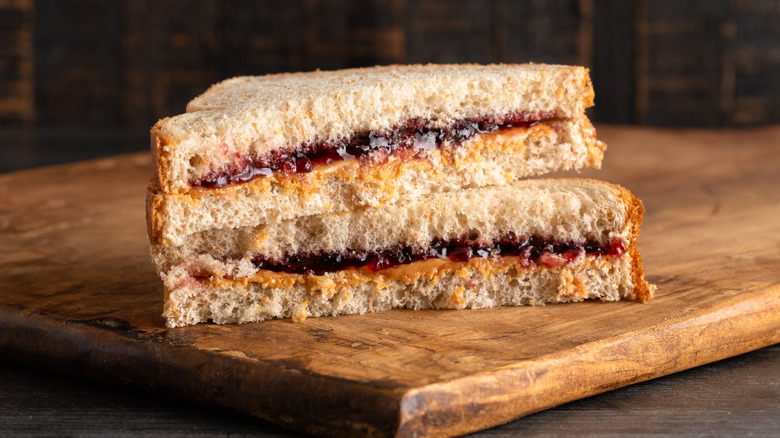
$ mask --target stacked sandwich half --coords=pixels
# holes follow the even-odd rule
[[[166,287],[164,315],[170,328],[203,322],[240,323],[268,319],[362,313],[395,308],[455,309],[577,301],[589,298],[647,300],[651,295],[636,246],[643,209],[640,201],[620,186],[584,179],[523,179],[553,171],[599,166],[605,149],[583,111],[593,103],[593,92],[586,68],[543,65],[430,65],[387,67],[235,78],[219,83],[188,104],[186,113],[159,121],[151,131],[156,174],[148,190],[147,213],[153,261]]]

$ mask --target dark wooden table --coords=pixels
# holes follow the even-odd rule
[[[581,400],[531,415],[502,426],[480,432],[476,436],[638,436],[646,435],[703,436],[777,436],[780,431],[780,344],[757,351]],[[159,397],[132,389],[93,381],[48,373],[0,362],[0,435],[110,435],[265,436],[294,436],[294,434],[253,420]]]
[[[780,434],[780,344],[761,350],[567,404],[517,420],[506,425],[481,432],[476,435],[543,435],[547,436],[606,435],[634,436],[655,434],[725,436],[776,436]],[[39,371],[18,365],[6,363],[0,360],[0,435],[159,435],[164,434],[191,435],[292,435],[287,432],[241,417],[144,393],[133,389]],[[0,131],[0,140],[5,145],[0,151],[0,172],[146,149],[146,132],[88,131],[39,131]]]
[[[627,436],[660,435],[687,436],[777,436],[780,432],[780,344],[743,355],[661,378],[637,384],[567,404],[522,418],[502,426],[480,432],[476,436]],[[48,373],[0,362],[0,435],[9,436],[29,435],[40,436],[128,435],[247,436],[295,436],[289,432],[248,419],[114,385]]]

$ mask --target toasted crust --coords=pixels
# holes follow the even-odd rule
[[[174,184],[172,172],[168,171],[172,166],[169,162],[172,155],[169,151],[168,145],[172,143],[172,139],[159,132],[155,133],[154,128],[150,134],[151,139],[150,144],[153,158],[154,178],[155,187],[159,190],[160,187],[169,187]],[[168,118],[162,120],[158,123],[162,122]]]
[[[147,189],[145,200],[145,213],[147,232],[152,242],[155,240],[153,236],[158,235],[159,231],[162,227],[159,223],[157,216],[158,213],[161,209],[159,205],[156,205],[155,197],[154,195],[155,191],[153,187],[154,180],[151,181]]]
[[[623,189],[620,194],[622,204],[626,206],[626,211],[628,228],[626,233],[629,244],[629,249],[625,256],[629,261],[632,278],[632,282],[635,286],[633,293],[639,301],[647,302],[653,295],[656,286],[647,283],[644,278],[645,274],[640,253],[636,245],[637,245],[644,212],[644,207],[641,201],[627,190]]]
[[[593,104],[593,91],[587,69],[579,67],[526,64],[522,65],[458,65],[392,66],[335,71],[234,78],[215,85],[188,105],[187,113],[161,120],[152,128],[153,150],[157,158],[158,185],[164,193],[184,193],[189,189],[188,182],[197,171],[200,162],[216,168],[236,155],[262,155],[276,149],[291,150],[306,142],[341,139],[357,132],[379,131],[393,128],[413,118],[425,118],[443,124],[453,121],[488,115],[501,115],[521,111],[532,113],[552,113],[563,119],[581,117],[585,108]]]
[[[630,263],[630,270],[632,277],[632,282],[634,286],[633,294],[635,295],[635,299],[639,301],[646,302],[652,298],[656,289],[656,286],[648,283],[645,279],[645,272],[643,268],[641,256],[637,247],[633,247],[629,252],[628,255]]]

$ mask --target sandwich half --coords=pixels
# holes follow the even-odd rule
[[[186,113],[159,121],[151,130],[156,173],[149,190],[149,202],[154,213],[149,226],[153,241],[179,246],[187,235],[225,228],[238,229],[309,215],[346,212],[396,203],[404,199],[471,188],[504,185],[520,178],[560,170],[600,167],[604,149],[583,111],[593,104],[593,90],[585,67],[531,65],[448,65],[396,66],[235,78],[217,84],[189,104]]]
[[[218,323],[242,323],[273,318],[291,318],[299,321],[311,316],[354,314],[398,308],[419,309],[455,309],[581,301],[585,299],[646,301],[652,296],[652,287],[646,283],[636,244],[643,213],[642,203],[624,188],[599,181],[578,179],[553,179],[510,182],[503,185],[438,192],[376,207],[360,207],[348,211],[302,216],[254,226],[217,226],[176,237],[178,245],[152,240],[152,258],[165,286],[164,316],[170,328],[210,321]],[[150,221],[173,219],[153,216],[161,212],[151,211]]]

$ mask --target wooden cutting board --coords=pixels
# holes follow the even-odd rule
[[[640,241],[648,279],[659,287],[651,303],[588,303],[459,311],[395,311],[367,315],[223,326],[209,324],[166,330],[162,317],[162,286],[149,263],[144,216],[144,189],[152,173],[150,156],[141,154],[0,175],[0,357],[38,367],[132,385],[155,392],[250,414],[287,428],[322,435],[452,435],[482,429],[565,402],[703,364],[780,342],[780,127],[748,131],[674,131],[605,127],[599,132],[609,146],[603,170],[581,174],[623,184],[644,200],[647,211]]]

